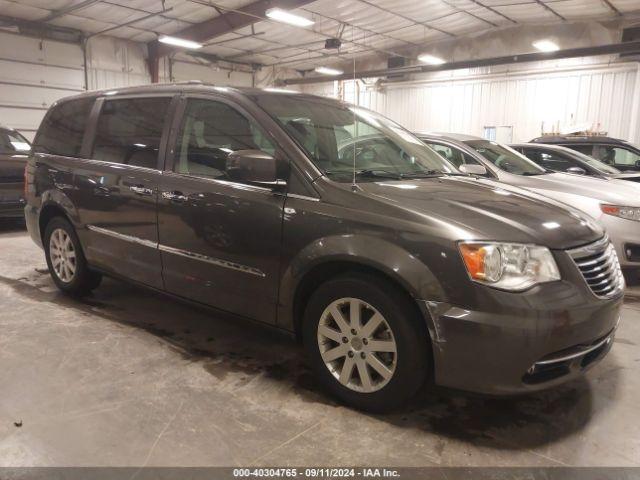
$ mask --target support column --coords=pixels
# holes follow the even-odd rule
[[[631,104],[631,115],[630,122],[629,141],[635,143],[640,143],[640,62],[638,65],[635,76],[634,87],[634,92]]]
[[[159,82],[159,61],[158,42],[150,42],[148,45],[148,58],[147,60],[151,82],[155,84]]]

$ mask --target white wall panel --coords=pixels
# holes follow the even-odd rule
[[[80,46],[36,39],[3,32],[0,32],[0,124],[11,126],[22,131],[28,138],[32,138],[45,112],[52,103],[62,97],[82,92],[84,87],[83,55]]]
[[[587,123],[608,132],[609,135],[633,141],[640,141],[639,98],[640,82],[638,65],[633,63],[603,65],[573,65],[559,70],[535,68],[528,71],[522,70],[463,76],[459,73],[449,72],[449,78],[427,78],[410,82],[387,84],[381,88],[369,84],[359,96],[359,103],[388,116],[414,131],[456,132],[482,135],[484,126],[512,126],[514,142],[527,141],[541,134],[543,121],[549,128],[557,123],[561,126]],[[355,101],[354,90],[348,81],[342,88],[330,88],[331,83],[305,86],[304,92],[340,97],[348,101]]]
[[[87,52],[88,82],[90,90],[123,87],[150,83],[150,77],[147,66],[146,57],[146,46],[143,44],[110,37],[96,37],[89,40],[87,46]]]

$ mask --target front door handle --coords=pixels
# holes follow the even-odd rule
[[[175,191],[171,191],[173,192],[162,192],[162,197],[167,200],[178,203],[183,203],[187,201],[189,197],[185,196],[182,192]]]
[[[145,195],[149,196],[153,195],[153,190],[145,187],[141,185],[134,185],[136,186],[131,186],[129,187],[131,191],[139,195]]]

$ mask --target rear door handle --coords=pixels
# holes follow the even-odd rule
[[[186,202],[188,199],[187,195],[186,197],[182,192],[175,191],[171,191],[173,192],[162,192],[162,197],[165,199],[173,202],[182,203]]]
[[[153,195],[153,190],[149,188],[147,188],[141,185],[134,185],[136,186],[131,186],[129,187],[131,191],[139,195],[145,195],[149,196]]]

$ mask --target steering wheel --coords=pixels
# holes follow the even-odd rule
[[[356,163],[361,160],[366,164],[369,164],[376,161],[378,158],[378,153],[373,147],[369,146],[364,146],[356,150]]]

